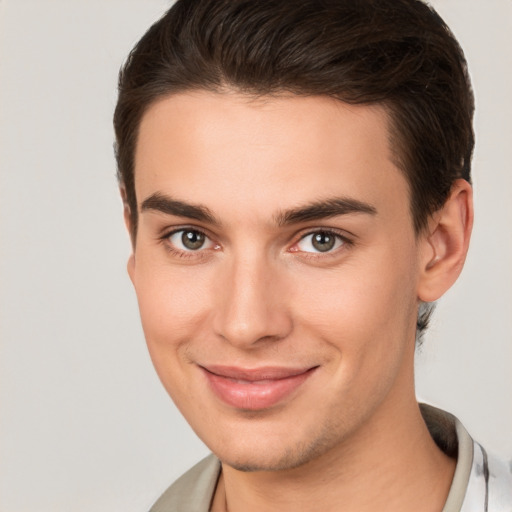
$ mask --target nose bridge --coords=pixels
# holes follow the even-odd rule
[[[218,303],[215,313],[215,323],[214,327],[217,333],[232,344],[243,347],[249,347],[264,340],[268,341],[283,338],[291,328],[291,321],[286,306],[280,299],[284,290],[280,290],[279,268],[263,252],[245,251],[231,257],[222,273],[220,273]]]

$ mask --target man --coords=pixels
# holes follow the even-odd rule
[[[432,304],[454,283],[462,269],[469,242],[473,216],[470,176],[473,100],[464,57],[452,34],[435,12],[418,0],[259,0],[179,0],[136,46],[121,73],[115,121],[119,176],[133,251],[127,268],[136,290],[149,351],[161,381],[189,423],[213,453],[174,484],[153,507],[153,511],[372,511],[497,511],[512,506],[512,475],[505,465],[489,457],[452,415],[417,403],[414,392],[414,349],[428,322]]]

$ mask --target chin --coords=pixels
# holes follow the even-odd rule
[[[293,469],[304,464],[306,458],[301,454],[289,453],[278,458],[274,456],[266,458],[261,456],[254,457],[254,453],[252,456],[231,458],[221,458],[222,463],[227,465],[239,471],[246,472],[256,472],[265,471],[269,472],[274,471],[283,471]]]
[[[291,470],[305,465],[320,457],[332,449],[337,441],[331,431],[330,436],[328,432],[316,437],[307,437],[307,441],[292,439],[288,436],[269,442],[258,443],[255,447],[252,443],[241,442],[242,446],[231,443],[226,449],[212,450],[223,463],[239,471],[247,472],[268,471],[282,471]]]

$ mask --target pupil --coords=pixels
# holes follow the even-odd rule
[[[312,243],[315,248],[316,249],[321,252],[325,252],[330,250],[334,247],[335,243],[335,237],[328,233],[316,233],[313,238]]]
[[[194,250],[201,248],[204,243],[204,236],[202,233],[194,231],[185,231],[182,235],[182,242],[185,247],[189,249]]]

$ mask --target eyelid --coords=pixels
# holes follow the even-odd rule
[[[168,226],[160,230],[157,238],[160,240],[168,238],[174,234],[183,231],[194,231],[198,232],[202,234],[207,238],[213,241],[215,238],[209,231],[201,227],[190,224],[184,224],[182,225],[174,225],[171,227]]]
[[[329,226],[330,227],[322,227],[306,228],[294,236],[294,241],[287,251],[294,253],[302,253],[302,257],[314,259],[317,258],[326,258],[337,255],[341,251],[354,245],[354,238],[358,237],[347,231]],[[207,229],[189,224],[185,225],[177,225],[163,229],[157,238],[159,242],[163,243],[167,250],[176,255],[184,257],[205,257],[210,250],[218,250],[222,246],[216,241],[216,237],[211,235]],[[321,252],[302,251],[296,247],[298,243],[307,237],[319,233],[324,233],[331,234],[342,242],[341,246],[329,251]],[[210,243],[210,247],[202,248],[195,250],[182,250],[170,243],[169,238],[175,234],[186,230],[200,232]]]
[[[333,227],[314,227],[306,230],[299,234],[293,244],[289,251],[295,253],[301,253],[306,257],[314,258],[319,257],[323,258],[335,255],[344,248],[347,248],[353,245],[355,236],[351,234]],[[330,234],[334,236],[342,242],[341,246],[335,249],[323,252],[320,251],[316,252],[302,251],[296,247],[299,243],[307,237],[319,233]]]
[[[172,228],[168,228],[162,231],[160,235],[158,235],[158,241],[162,243],[168,251],[174,255],[186,258],[188,257],[193,258],[198,258],[206,256],[206,252],[210,250],[216,250],[220,248],[220,246],[208,232],[207,230],[188,224],[190,225],[173,226]],[[170,242],[170,238],[174,235],[181,232],[185,232],[190,231],[201,233],[205,238],[208,244],[208,247],[202,247],[196,250],[191,249],[187,250],[181,249]]]
[[[347,242],[351,242],[357,236],[348,231],[329,226],[321,226],[319,227],[307,228],[301,231],[296,237],[297,241],[302,239],[307,236],[319,233],[325,233],[332,234],[342,239]]]

